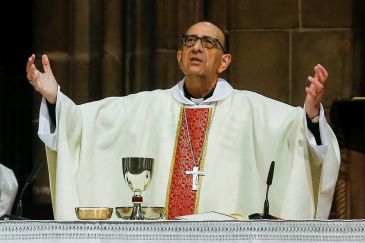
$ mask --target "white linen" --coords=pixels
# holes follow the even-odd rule
[[[290,221],[261,220],[241,221],[207,221],[203,222],[181,221],[142,221],[136,222],[135,221],[85,221],[81,222],[49,221],[6,221],[0,222],[0,240],[6,242],[48,243],[49,242],[69,243],[74,242],[112,243],[123,242],[146,242],[150,243],[159,242],[192,242],[196,243],[201,242],[261,242],[265,243],[316,242],[365,242],[365,236],[364,232],[365,224],[365,220],[342,220],[328,221],[312,220]]]

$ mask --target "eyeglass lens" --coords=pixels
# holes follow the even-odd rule
[[[216,47],[217,47],[217,43],[223,51],[225,51],[222,45],[219,40],[213,37],[207,36],[199,37],[195,35],[184,35],[182,41],[183,39],[183,43],[186,47],[190,47],[195,45],[198,40],[201,40],[201,43],[204,48],[210,49]]]

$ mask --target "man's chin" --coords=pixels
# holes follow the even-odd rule
[[[192,75],[196,75],[199,76],[203,75],[205,70],[201,67],[195,66],[191,66],[193,67],[189,67],[186,71],[186,74]]]

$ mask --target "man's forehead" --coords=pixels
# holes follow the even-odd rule
[[[222,38],[223,36],[223,34],[219,28],[213,24],[206,22],[201,22],[196,24],[195,24],[189,28],[186,32],[186,34],[190,35],[205,36],[210,36],[218,38]]]

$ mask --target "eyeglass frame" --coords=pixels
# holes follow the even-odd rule
[[[224,47],[219,40],[220,39],[210,36],[204,36],[200,37],[196,35],[188,35],[186,34],[181,37],[182,45],[187,47],[191,47],[195,45],[200,39],[202,47],[209,49],[212,49],[218,47],[215,45],[214,47],[210,48],[204,46],[203,41],[204,38],[208,38],[214,40],[216,44],[217,42],[220,48],[223,52],[225,54],[227,53],[226,49]],[[195,41],[194,45],[188,46],[186,45],[185,38],[187,38],[188,37],[192,37],[196,38],[196,43]]]

